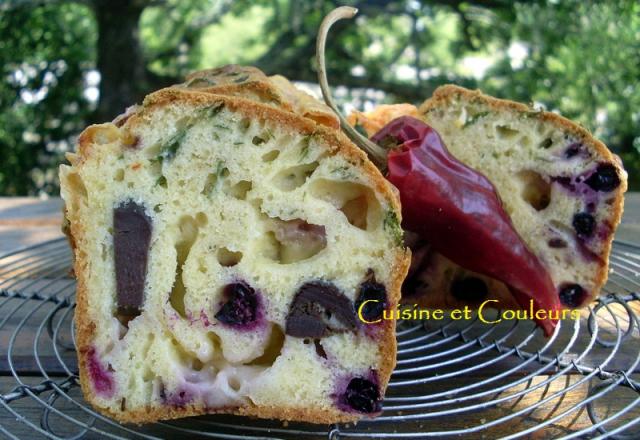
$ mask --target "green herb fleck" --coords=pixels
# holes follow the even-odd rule
[[[348,166],[342,166],[334,169],[329,173],[337,175],[341,178],[346,179],[355,177],[353,173],[351,168]]]
[[[547,138],[540,143],[540,148],[546,149],[545,150],[553,145],[553,140],[549,138]]]
[[[163,175],[161,175],[156,181],[155,185],[158,186],[160,186],[164,188],[167,188],[167,180],[165,176]]]
[[[222,180],[228,172],[227,168],[225,167],[225,163],[220,159],[216,164],[215,171],[208,176],[207,181],[204,188],[202,192],[204,194],[210,195],[217,190]]]
[[[248,75],[243,75],[245,76],[242,76],[233,80],[234,83],[241,83],[246,81],[249,77]]]
[[[311,138],[311,136],[306,136],[303,141],[301,150],[300,155],[300,161],[304,160],[308,155],[309,154],[309,150]]]
[[[404,241],[403,238],[403,231],[399,223],[398,215],[392,210],[388,210],[385,215],[383,222],[383,226],[385,231],[390,234],[396,246],[403,246]]]
[[[482,111],[470,116],[465,122],[463,125],[463,128],[466,128],[471,125],[475,123],[481,118],[486,116],[490,113],[487,111]]]
[[[237,146],[245,144],[242,142],[234,142],[233,145]]]
[[[178,131],[168,139],[166,143],[161,147],[159,155],[156,157],[155,161],[162,162],[166,160],[170,160],[174,158],[186,134],[186,129],[178,130]]]
[[[230,131],[231,129],[227,126],[220,124],[215,124],[213,125],[216,129],[217,128],[220,130],[226,131]]]
[[[205,108],[204,111],[204,116],[210,118],[214,117],[220,113],[223,109],[225,106],[224,102],[218,102],[210,106]]]

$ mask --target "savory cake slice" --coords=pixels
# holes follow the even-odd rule
[[[582,127],[554,113],[534,110],[522,104],[493,98],[476,91],[450,85],[438,88],[419,108],[418,117],[436,130],[453,156],[461,162],[485,175],[493,185],[516,231],[548,271],[563,307],[572,308],[586,305],[598,295],[607,278],[609,254],[614,233],[622,214],[624,193],[626,189],[626,174],[619,159]],[[486,276],[468,271],[436,252],[414,235],[407,234],[407,243],[413,250],[412,265],[403,289],[404,300],[430,307],[459,307],[469,304],[477,305],[487,299],[498,299],[500,308],[519,308],[505,285]],[[415,108],[405,107],[382,107],[370,113],[358,113],[351,116],[352,124],[359,123],[371,136],[400,113],[415,116]]]
[[[76,323],[80,378],[85,398],[102,412],[124,422],[141,422],[219,412],[322,423],[354,420],[378,413],[395,360],[395,325],[389,320],[367,326],[357,315],[357,309],[366,321],[378,321],[383,308],[395,308],[408,264],[408,252],[402,247],[399,203],[390,186],[368,159],[339,132],[320,126],[309,119],[255,101],[174,87],[156,92],[115,122],[88,127],[80,136],[77,153],[68,156],[72,166],[60,166],[61,189],[74,250],[77,281]]]

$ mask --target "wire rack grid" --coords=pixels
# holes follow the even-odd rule
[[[74,346],[73,318],[75,283],[70,275],[71,253],[65,240],[58,239],[15,251],[0,257],[0,434],[12,439],[21,438],[165,438],[276,439],[323,438],[332,440],[358,438],[411,439],[421,438],[506,439],[525,438],[640,439],[640,246],[616,240],[611,257],[611,273],[603,296],[582,314],[582,319],[562,322],[548,339],[529,321],[505,321],[489,326],[476,317],[468,321],[402,322],[398,324],[398,360],[384,401],[384,411],[378,418],[353,424],[325,426],[267,421],[225,415],[207,416],[141,426],[123,426],[95,412],[81,397]]]

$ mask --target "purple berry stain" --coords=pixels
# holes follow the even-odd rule
[[[212,325],[207,315],[204,310],[201,310],[200,315],[200,320],[205,327],[208,327]]]
[[[582,214],[594,213],[601,202],[601,193],[613,191],[620,185],[621,181],[619,176],[617,167],[610,163],[601,163],[595,168],[576,176],[552,176],[551,181],[558,185],[573,195],[582,198],[586,207],[585,213],[580,213],[578,219],[579,227],[578,236],[583,239],[588,238],[590,234],[584,235],[590,227],[591,220]]]
[[[86,358],[88,372],[93,384],[96,394],[106,397],[110,397],[114,394],[115,386],[111,373],[101,364],[95,349],[96,348],[92,347],[88,350]]]
[[[593,234],[596,224],[595,218],[591,214],[584,212],[580,212],[582,213],[577,213],[573,216],[572,225],[579,237],[585,238],[589,237]]]
[[[222,323],[229,326],[237,328],[246,328],[255,324],[258,319],[259,298],[254,289],[244,282],[235,282],[225,286],[223,294],[226,300],[222,305],[219,311],[215,314],[215,318]]]
[[[192,401],[192,394],[185,390],[181,390],[170,394],[167,399],[167,403],[175,407],[183,408]]]
[[[579,307],[584,301],[586,299],[587,293],[579,284],[566,284],[560,287],[559,297],[562,304],[568,307],[573,307],[571,308]]]
[[[376,282],[373,271],[368,271],[367,278],[360,286],[358,296],[355,302],[355,308],[357,313],[368,323],[379,322],[382,317],[384,309],[388,306],[387,301],[386,289],[383,284]]]
[[[179,408],[183,408],[193,400],[193,394],[187,390],[183,389],[178,389],[167,394],[164,383],[161,383],[160,386],[159,395],[163,403],[163,404]]]
[[[589,176],[585,181],[586,184],[595,191],[604,192],[608,192],[612,191],[620,185],[620,179],[616,168],[613,164],[607,163],[599,165],[594,173]]]
[[[382,397],[380,394],[376,370],[371,370],[370,374],[366,377],[358,376],[351,378],[346,385],[343,392],[338,397],[338,406],[347,411],[355,411],[367,414],[373,414],[381,411]]]
[[[588,151],[584,149],[584,146],[580,143],[575,142],[569,145],[564,151],[563,155],[565,159],[570,159],[576,156],[587,157],[591,157]]]

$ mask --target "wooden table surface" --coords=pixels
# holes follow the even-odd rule
[[[62,236],[60,229],[62,204],[60,199],[39,200],[34,198],[0,198],[0,256],[12,250]],[[587,397],[588,391],[584,385],[576,388],[563,399],[546,411],[534,411],[486,433],[480,432],[477,437],[463,438],[495,438],[521,430],[523,426],[532,426],[551,417],[567,405],[574,404]],[[503,416],[536,399],[541,399],[557,390],[566,388],[572,380],[578,380],[581,375],[568,376],[567,383],[560,384],[556,381],[539,392],[527,393],[523,399],[505,406],[498,406],[481,415],[477,413],[461,414],[458,421],[460,427],[472,426]],[[615,238],[628,242],[640,243],[640,193],[629,193],[626,197],[625,213]],[[574,416],[564,419],[526,437],[533,439],[554,438],[591,425],[585,411],[581,410]],[[9,413],[0,406],[0,439],[9,434],[3,428],[20,438],[45,438],[17,420],[15,416]],[[15,379],[11,376],[7,366],[5,349],[3,345],[7,343],[6,325],[11,326],[11,321],[8,325],[0,314],[0,395],[6,394],[16,386]],[[35,403],[34,399],[25,398],[11,402],[11,407],[22,415],[44,424],[42,404]],[[619,368],[623,368],[637,360],[638,352],[632,344],[630,351],[622,351],[618,356]],[[611,396],[603,399],[605,409],[620,404],[620,399],[629,399],[611,392]],[[72,405],[65,410],[69,417],[87,419],[86,414]],[[154,428],[148,431],[160,436],[174,437],[175,432]],[[398,430],[424,429],[422,425],[414,424],[398,425]],[[62,435],[76,433],[78,429],[60,427],[58,433]],[[32,383],[40,383],[43,378],[33,373]],[[27,357],[33,348],[25,341],[24,348]],[[476,381],[487,378],[471,376],[461,380]],[[534,378],[533,383],[544,380],[548,376],[544,374]],[[631,417],[640,418],[640,404]],[[100,434],[90,434],[84,438],[101,438]],[[640,424],[633,431],[640,437]],[[640,338],[633,341],[636,349],[640,344]],[[33,368],[25,357],[25,368]],[[432,392],[437,387],[437,383],[428,390]],[[638,374],[632,374],[633,379],[638,380]],[[640,312],[635,304],[633,309]],[[21,350],[19,341],[17,351]]]

